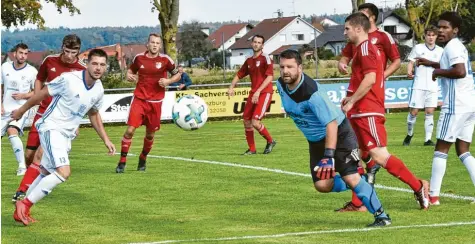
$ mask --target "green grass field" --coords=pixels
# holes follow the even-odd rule
[[[269,155],[240,156],[246,147],[241,121],[212,121],[198,131],[184,132],[172,124],[163,124],[149,158],[147,171],[143,173],[135,171],[138,158],[130,155],[125,174],[115,174],[115,167],[120,156],[107,157],[105,148],[92,128],[82,128],[80,135],[73,143],[71,154],[72,175],[69,180],[62,184],[32,209],[32,214],[39,222],[26,227],[14,222],[12,215],[14,207],[10,199],[21,179],[14,174],[17,166],[7,138],[2,139],[1,191],[2,197],[2,243],[111,243],[158,242],[180,240],[185,243],[340,243],[475,243],[475,204],[470,204],[471,200],[441,197],[441,206],[432,207],[428,212],[419,210],[411,192],[378,188],[378,194],[385,208],[394,221],[392,226],[369,231],[364,227],[374,219],[367,213],[336,213],[332,210],[338,207],[351,198],[350,192],[335,194],[323,194],[315,192],[309,174],[307,142],[289,118],[274,118],[265,120],[265,124],[278,142],[274,152]],[[410,147],[402,147],[406,126],[406,113],[388,114],[387,128],[389,137],[389,150],[401,158],[418,177],[430,179],[433,148],[423,146],[423,114],[419,116],[415,136]],[[451,149],[442,191],[459,196],[475,197],[474,187],[465,168]],[[383,170],[377,176],[377,184],[404,189],[408,187]],[[111,138],[119,149],[124,126],[106,127]],[[142,127],[136,133],[130,153],[140,154],[144,131]],[[259,152],[263,150],[265,143],[257,134],[256,139]],[[270,171],[265,169],[278,169],[283,171]]]

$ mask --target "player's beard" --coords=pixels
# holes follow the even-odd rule
[[[16,60],[16,62],[18,65],[22,65],[27,61],[25,60]]]
[[[294,75],[290,74],[284,74],[283,79],[284,83],[289,84],[295,84],[293,83],[298,82],[299,75],[298,73]]]
[[[91,73],[88,69],[89,76],[95,80],[101,79],[102,78],[104,73],[100,75],[93,74],[95,73],[93,72]]]

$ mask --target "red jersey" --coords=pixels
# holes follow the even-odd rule
[[[396,59],[401,58],[396,44],[394,40],[390,34],[384,31],[379,30],[373,31],[375,32],[368,33],[368,38],[371,43],[377,47],[380,51],[383,64],[383,68],[386,69],[388,60],[393,61]],[[347,58],[352,59],[356,51],[355,45],[348,43],[342,51],[342,55]]]
[[[77,61],[73,63],[66,63],[61,60],[61,54],[57,54],[53,55],[50,55],[45,58],[42,63],[38,71],[36,79],[42,82],[49,82],[51,81],[65,72],[81,71],[86,69],[86,64],[81,60],[77,59]],[[38,111],[40,114],[44,112],[52,101],[52,97],[46,97],[40,104]]]
[[[356,92],[364,78],[365,75],[372,72],[376,73],[376,81],[366,95],[356,102],[353,107],[348,113],[349,117],[379,116],[384,116],[385,111],[384,108],[384,103],[385,95],[384,90],[383,69],[381,57],[381,53],[376,46],[372,44],[367,40],[356,47],[356,52],[353,57],[352,66],[351,65],[352,71],[347,96],[350,97]]]
[[[144,100],[149,100],[153,101],[162,100],[165,95],[165,88],[161,87],[158,82],[162,78],[168,78],[167,72],[173,73],[175,69],[175,65],[173,61],[169,56],[164,54],[160,54],[156,57],[150,58],[146,56],[147,52],[140,54],[136,55],[130,67],[133,73],[138,73],[138,82],[134,94],[137,98]]]
[[[265,54],[261,53],[258,57],[254,58],[255,57],[249,57],[244,63],[236,75],[241,79],[250,74],[251,84],[251,92],[255,92],[262,84],[268,76],[273,76],[273,63],[269,56]],[[260,93],[273,93],[273,86],[270,82]]]

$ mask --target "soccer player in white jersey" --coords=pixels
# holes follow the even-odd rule
[[[419,65],[422,62],[429,61],[437,63],[439,62],[443,52],[443,48],[436,45],[435,42],[437,38],[438,29],[434,26],[430,26],[425,29],[424,39],[425,43],[417,44],[412,50],[408,57],[409,62],[407,68],[407,75],[409,78],[413,78],[412,92],[409,102],[409,113],[407,119],[407,135],[402,145],[408,146],[410,143],[414,133],[414,128],[419,110],[421,109],[425,109],[425,121],[424,125],[425,131],[425,135],[424,146],[434,146],[434,143],[431,141],[434,125],[433,113],[438,103],[438,82],[432,80],[432,73],[434,69],[432,66]],[[414,65],[417,66],[414,73]]]
[[[440,76],[443,96],[443,103],[437,127],[437,142],[432,163],[432,173],[430,185],[430,203],[434,205],[440,205],[439,197],[441,189],[442,181],[446,168],[448,152],[452,144],[455,142],[456,154],[467,169],[473,183],[475,186],[475,159],[470,152],[470,145],[474,131],[475,119],[475,91],[473,75],[467,50],[461,41],[457,38],[462,22],[462,18],[455,12],[444,12],[439,18],[438,26],[439,30],[438,35],[438,41],[445,44],[444,51],[440,63],[440,67],[436,64],[431,64],[437,68],[433,72],[433,80]]]
[[[16,207],[13,219],[26,225],[36,221],[30,215],[30,208],[36,203],[47,195],[58,185],[65,181],[70,175],[70,164],[68,155],[71,148],[71,142],[76,135],[75,131],[79,126],[81,119],[87,114],[93,127],[106,146],[111,156],[116,152],[115,147],[109,139],[103,125],[101,117],[98,112],[103,102],[104,89],[100,80],[106,69],[107,63],[107,55],[102,49],[92,49],[88,56],[87,70],[64,73],[50,82],[17,110],[12,113],[12,119],[20,119],[27,110],[48,96],[52,96],[53,100],[42,117],[35,125],[39,132],[41,145],[45,152],[41,161],[41,173],[35,180],[27,192],[25,199],[16,202]]]
[[[19,43],[14,48],[14,60],[12,63],[8,62],[4,63],[1,67],[1,87],[2,93],[1,116],[1,135],[2,137],[7,134],[17,161],[18,163],[17,176],[24,175],[26,171],[25,156],[22,142],[18,135],[23,135],[23,128],[28,116],[28,112],[18,120],[13,120],[11,117],[11,112],[22,106],[33,94],[33,87],[37,72],[36,68],[26,63],[28,55],[29,49],[27,45],[23,43]]]

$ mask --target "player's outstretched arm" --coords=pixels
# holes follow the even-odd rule
[[[33,95],[30,99],[26,100],[28,101],[18,109],[12,112],[12,113],[11,117],[16,120],[20,119],[26,111],[27,111],[34,106],[38,104],[43,100],[49,96],[50,96],[49,92],[47,88],[48,87],[45,87]]]
[[[464,78],[466,75],[465,63],[457,63],[452,66],[452,68],[448,69],[435,69],[433,72],[432,79],[435,80],[436,80],[437,77],[443,77],[451,79],[457,79]]]
[[[114,145],[110,140],[104,128],[103,124],[102,119],[99,112],[95,109],[91,109],[88,113],[88,114],[91,124],[96,131],[99,136],[102,140],[109,151],[109,155],[111,155],[115,154],[116,150],[115,146]]]
[[[413,78],[414,76],[414,61],[409,61],[408,65],[407,66],[407,77],[409,78]]]

